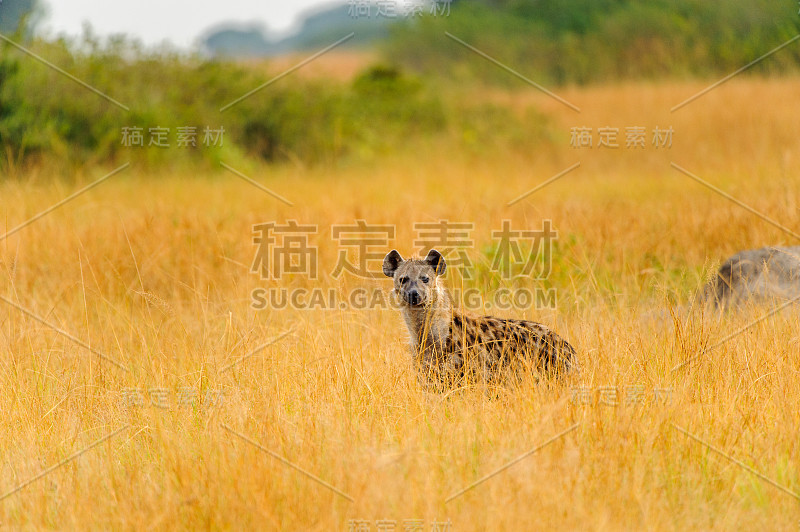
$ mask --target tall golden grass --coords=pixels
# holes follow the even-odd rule
[[[445,144],[343,169],[249,166],[238,169],[295,203],[286,205],[222,169],[211,176],[169,171],[153,176],[132,167],[0,242],[0,295],[91,347],[93,351],[0,300],[0,524],[11,529],[183,529],[344,530],[393,522],[398,531],[420,519],[427,531],[448,520],[452,530],[798,530],[799,512],[800,474],[800,337],[797,310],[786,310],[747,328],[765,309],[721,316],[688,307],[692,295],[722,260],[739,249],[794,243],[791,236],[669,166],[674,162],[795,231],[800,231],[800,110],[796,102],[800,79],[735,79],[672,114],[669,109],[706,86],[698,82],[567,88],[558,94],[581,108],[578,114],[539,92],[475,93],[523,111],[533,104],[554,124],[555,137],[526,151],[456,150]],[[446,220],[475,222],[473,257],[477,262],[504,218],[520,229],[551,219],[559,234],[552,282],[558,292],[557,309],[507,311],[551,325],[577,347],[583,372],[564,382],[427,393],[417,382],[400,316],[393,309],[253,310],[250,292],[257,287],[331,288],[342,294],[360,287],[391,288],[388,279],[330,278],[340,250],[329,227],[358,220],[398,226],[392,246],[405,255],[415,252],[413,223]],[[251,273],[253,224],[293,219],[318,226],[319,280],[296,275],[268,282]],[[4,233],[111,170],[97,167],[68,184],[52,181],[42,169],[1,183]],[[576,149],[569,146],[570,127],[620,127],[620,149]],[[671,149],[624,149],[625,126],[674,127]],[[506,203],[577,161],[582,166],[511,207]],[[530,451],[536,451],[449,501],[462,490]],[[142,394],[143,405],[129,404],[134,389]],[[252,354],[257,348],[288,331],[288,335]],[[490,298],[491,281],[478,285]]]

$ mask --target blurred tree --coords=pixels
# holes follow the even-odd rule
[[[31,31],[35,25],[41,18],[43,11],[43,7],[39,0],[0,0],[0,32],[5,34],[14,33],[18,31],[25,32]]]
[[[520,65],[525,73],[542,82],[555,84],[601,82],[614,79],[656,78],[688,75],[711,77],[734,71],[800,32],[796,1],[754,0],[648,0],[644,2],[632,0],[458,0],[447,17],[426,16],[410,21],[400,21],[391,29],[390,38],[384,46],[385,55],[394,62],[420,73],[470,80],[481,79],[514,87],[519,82],[491,63],[478,61],[459,47],[442,45],[441,35],[447,31],[488,54],[512,65]],[[800,71],[800,50],[793,46],[747,70],[751,73],[779,73]]]

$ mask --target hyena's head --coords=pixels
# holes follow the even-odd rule
[[[431,304],[436,297],[437,285],[437,279],[445,273],[446,267],[445,259],[433,248],[424,259],[414,259],[404,260],[397,250],[392,250],[385,258],[383,264],[383,271],[386,276],[394,278],[394,291],[399,295],[402,304],[413,307],[421,307]]]

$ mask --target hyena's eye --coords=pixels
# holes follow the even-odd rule
[[[427,277],[422,277],[420,278],[422,282],[427,284],[429,282],[429,278]]]
[[[402,277],[399,280],[401,284],[406,284],[404,283],[408,282],[408,277],[404,277],[406,276]]]

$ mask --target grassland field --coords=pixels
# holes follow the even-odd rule
[[[580,114],[537,90],[476,90],[474,94],[522,113],[535,107],[555,132],[523,150],[466,150],[435,142],[373,161],[332,166],[243,164],[236,169],[290,201],[290,206],[222,168],[199,175],[191,167],[128,168],[0,242],[0,529],[217,530],[347,530],[393,522],[398,531],[421,521],[426,531],[446,522],[454,530],[798,530],[800,520],[800,336],[797,313],[788,309],[757,322],[766,309],[721,315],[689,307],[693,296],[724,259],[740,249],[795,243],[793,236],[676,169],[674,163],[794,232],[800,228],[800,80],[794,77],[768,79],[740,76],[673,112],[669,110],[714,81],[633,83],[557,89],[559,96],[581,108]],[[482,274],[469,281],[454,268],[449,287],[472,286],[490,299],[492,292],[510,283],[489,271],[493,231],[506,219],[516,228],[537,228],[550,219],[557,233],[549,278],[535,282],[557,290],[556,307],[500,311],[546,323],[571,341],[578,349],[582,373],[559,383],[524,382],[491,391],[477,385],[442,394],[427,393],[418,383],[400,315],[392,309],[253,309],[252,293],[256,288],[321,289],[344,295],[360,288],[390,291],[390,280],[330,275],[343,248],[331,237],[331,227],[360,221],[397,227],[386,249],[416,254],[414,223],[448,220],[475,224],[468,253]],[[318,226],[310,241],[317,250],[318,280],[297,274],[266,280],[253,273],[253,225],[291,220]],[[114,169],[101,165],[81,169],[70,181],[55,180],[45,164],[0,181],[3,234]],[[570,146],[572,127],[619,127],[620,148]],[[646,126],[649,142],[643,149],[625,148],[624,128]],[[672,147],[654,148],[649,137],[654,126],[673,128]],[[580,166],[513,205],[507,203],[578,162]],[[531,454],[459,495],[462,490],[527,453]]]

